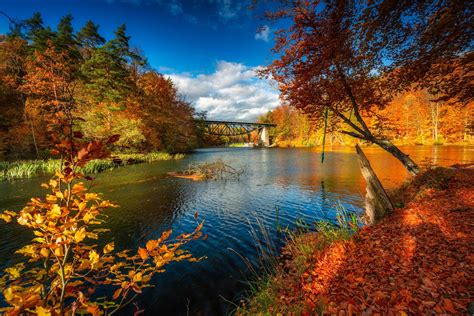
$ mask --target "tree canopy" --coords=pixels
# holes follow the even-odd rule
[[[303,110],[316,122],[321,121],[326,109],[330,109],[332,122],[343,121],[347,127],[342,132],[357,138],[377,144],[397,157],[411,173],[418,173],[418,168],[415,163],[388,140],[376,137],[364,120],[363,116],[369,116],[376,109],[384,109],[397,94],[415,87],[428,88],[445,98],[470,101],[471,82],[464,77],[464,67],[453,69],[455,65],[465,63],[471,53],[472,40],[469,35],[472,23],[472,8],[468,3],[427,1],[423,3],[403,1],[399,2],[387,0],[373,1],[356,1],[331,0],[327,1],[281,1],[279,9],[265,14],[271,20],[290,19],[292,24],[286,29],[278,30],[274,50],[278,57],[262,72],[263,76],[271,77],[279,83],[282,99],[288,103]],[[449,87],[443,80],[454,80],[460,84],[455,88]]]
[[[107,138],[119,131],[122,137],[114,146],[119,151],[167,150],[174,152],[189,150],[196,145],[197,138],[193,107],[179,95],[174,84],[149,66],[145,57],[130,42],[131,38],[127,33],[125,24],[117,27],[113,38],[106,40],[99,32],[99,26],[90,20],[78,31],[74,30],[71,15],[63,16],[55,29],[44,25],[41,15],[37,13],[30,18],[12,26],[12,32],[1,39],[0,46],[0,108],[0,155],[9,158],[29,158],[35,153],[39,156],[49,148],[52,143],[46,127],[55,111],[66,108],[85,121],[79,121],[77,128],[87,138]]]

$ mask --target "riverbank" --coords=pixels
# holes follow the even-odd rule
[[[370,315],[374,314],[397,315],[436,313],[441,314],[464,314],[471,313],[474,281],[474,234],[474,168],[457,169],[437,168],[423,173],[391,194],[397,207],[396,211],[375,225],[362,228],[351,237],[327,239],[326,234],[306,234],[290,240],[283,253],[281,262],[272,276],[260,282],[246,305],[238,310],[236,314],[305,314]]]
[[[185,156],[182,154],[176,154],[174,155],[163,152],[151,152],[153,153],[139,154],[113,154],[114,159],[98,160],[92,160],[81,170],[87,174],[99,173],[108,170],[114,169],[123,166],[133,164],[176,159],[181,159]],[[60,160],[56,159],[49,159],[47,160],[35,160],[4,162],[0,162],[0,181],[9,181],[24,178],[28,178],[42,174],[52,174],[60,167]]]
[[[474,146],[474,142],[470,142],[446,143],[437,142],[415,143],[411,142],[393,141],[394,145],[403,147],[404,146],[423,146],[427,147],[436,146]],[[322,144],[318,144],[308,143],[297,141],[279,141],[275,142],[274,146],[280,148],[322,148]],[[353,149],[358,142],[356,141],[350,141],[346,143],[339,143],[332,144],[328,142],[326,143],[325,148],[330,151],[332,147],[339,148],[348,148]],[[379,145],[363,143],[358,143],[362,147],[376,147]]]

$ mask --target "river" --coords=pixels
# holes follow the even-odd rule
[[[208,239],[192,243],[188,247],[196,257],[207,256],[201,263],[173,263],[153,280],[155,287],[146,290],[138,302],[148,315],[178,315],[195,314],[212,315],[227,314],[235,307],[229,302],[237,302],[248,287],[246,281],[253,277],[241,256],[256,266],[259,256],[250,230],[259,231],[258,222],[263,223],[276,249],[282,245],[282,235],[276,227],[294,228],[297,223],[311,223],[319,219],[335,220],[335,205],[340,204],[352,211],[361,212],[365,187],[353,149],[337,148],[327,152],[323,165],[320,151],[313,149],[292,149],[214,148],[198,150],[182,160],[133,165],[99,174],[93,184],[93,189],[104,193],[107,198],[119,204],[121,208],[110,210],[107,226],[112,231],[103,235],[102,244],[113,240],[118,248],[136,248],[142,244],[144,238],[156,238],[165,230],[171,228],[177,233],[192,231],[196,224],[194,217],[196,211],[205,223],[203,231],[208,235]],[[220,158],[232,166],[246,170],[239,180],[194,182],[190,180],[168,177],[167,172],[183,169],[192,162],[211,162]],[[472,163],[474,159],[474,147],[438,146],[413,146],[401,148],[419,162],[433,162],[440,165],[450,165],[456,163]],[[40,196],[45,193],[40,187],[40,183],[46,181],[46,176],[31,179],[0,183],[0,210],[8,209],[19,210],[31,196]],[[364,150],[386,188],[392,188],[403,182],[408,175],[399,162],[380,149],[371,147]],[[32,235],[15,225],[8,225],[2,222],[0,226],[0,268],[19,260],[12,252],[30,240]]]

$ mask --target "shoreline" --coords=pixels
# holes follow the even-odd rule
[[[474,236],[472,230],[474,223],[474,168],[435,168],[422,173],[390,194],[396,207],[394,212],[372,226],[365,226],[348,238],[327,239],[327,233],[306,233],[290,240],[284,249],[274,273],[261,279],[245,304],[237,309],[236,315],[267,314],[281,314],[310,315],[317,314],[370,315],[379,313],[383,315],[402,315],[434,312],[438,314],[457,314],[472,313],[473,297]]]
[[[439,147],[451,146],[462,147],[470,147],[468,146],[474,147],[474,143],[455,143],[433,144],[421,144],[399,143],[394,143],[395,146],[400,147],[408,146],[427,147]],[[278,143],[273,147],[278,148],[321,148],[323,144],[314,146],[301,146],[293,144],[286,144],[284,143],[280,145]],[[325,144],[325,150],[330,150],[330,148],[354,148],[355,144],[343,144],[331,145]],[[379,147],[378,145],[374,144],[359,144],[360,147],[364,148]]]
[[[81,171],[88,174],[93,174],[133,164],[148,163],[157,161],[176,160],[184,158],[185,154],[170,154],[163,152],[150,152],[152,153],[140,154],[116,154],[109,159],[97,160],[91,160]],[[47,159],[43,160],[21,160],[9,162],[0,162],[0,182],[7,181],[12,181],[21,179],[30,178],[41,175],[53,174],[59,167],[60,163],[59,159]],[[115,158],[119,158],[118,162]]]

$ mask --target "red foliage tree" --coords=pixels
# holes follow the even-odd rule
[[[281,1],[281,7],[277,10],[266,14],[271,19],[291,19],[293,23],[289,28],[278,31],[274,51],[280,56],[262,72],[262,76],[270,76],[278,81],[283,99],[290,104],[302,109],[316,120],[321,119],[326,109],[330,109],[333,116],[344,122],[348,129],[341,130],[342,133],[376,144],[400,160],[410,173],[415,174],[420,170],[413,160],[401,151],[389,140],[375,135],[364,121],[364,117],[370,117],[374,110],[386,107],[393,95],[411,87],[416,83],[426,79],[426,75],[417,70],[415,61],[425,69],[433,69],[440,64],[441,58],[453,57],[469,44],[464,29],[456,32],[452,24],[445,35],[440,30],[441,22],[433,20],[428,29],[434,34],[426,34],[417,30],[417,21],[447,10],[462,20],[457,25],[466,23],[466,16],[454,13],[456,5],[451,3],[437,5],[433,0],[427,5],[413,5],[402,1],[400,5],[392,1],[382,0],[373,2],[335,0],[331,1]],[[431,78],[455,76],[454,72],[433,71]],[[456,48],[448,48],[445,41],[449,38],[455,39]],[[462,95],[462,88],[457,91],[445,91],[451,95]],[[424,81],[424,85],[430,85],[430,81]],[[419,42],[422,48],[416,47]],[[453,16],[448,19],[452,22]]]

